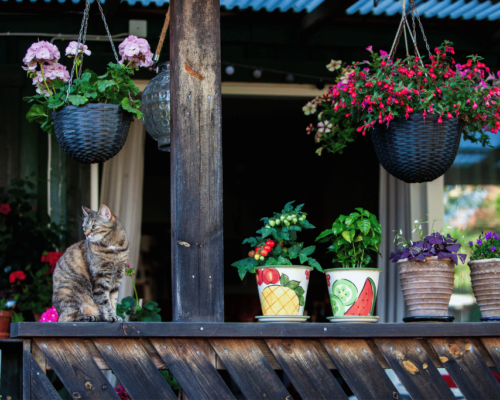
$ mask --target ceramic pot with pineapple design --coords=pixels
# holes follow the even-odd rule
[[[310,274],[313,268],[304,266],[269,266],[256,268],[256,277],[263,316],[303,316]]]

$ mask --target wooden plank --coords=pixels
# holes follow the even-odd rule
[[[282,367],[284,371],[303,400],[338,399],[347,399],[346,395],[340,386],[318,354],[314,346],[310,340],[288,339],[267,339],[266,341],[273,354]]]
[[[464,396],[468,399],[500,399],[500,386],[478,351],[481,342],[477,339],[470,338],[464,339],[453,339],[435,338],[428,340],[440,358],[444,366]]]
[[[95,345],[113,371],[117,378],[133,400],[150,399],[165,399],[176,400],[177,398],[146,352],[139,339],[94,339]]]
[[[42,353],[36,343],[37,342],[33,342],[32,345],[32,353],[33,357],[38,364],[44,374],[46,374],[47,368],[47,364],[45,356]]]
[[[267,361],[264,355],[255,341],[250,339],[217,339],[215,340],[210,340],[210,343],[224,364],[229,373],[247,399],[257,399],[282,400],[288,397],[289,393],[270,365]]]
[[[495,366],[500,369],[500,337],[495,337],[497,338],[481,338],[481,341],[491,357],[493,361]]]
[[[427,400],[443,399],[454,400],[455,397],[428,355],[416,339],[374,339],[376,343],[408,392],[413,399],[422,399]]]
[[[31,363],[33,358],[31,354],[31,346],[32,342],[31,339],[24,339],[23,342],[23,351],[22,384],[22,400],[30,400],[31,396]]]
[[[172,123],[171,152],[171,209],[172,235],[173,321],[224,321],[224,295],[223,230],[221,98],[220,19],[220,0],[171,0],[171,12],[170,51],[171,57],[171,119]]]
[[[151,339],[152,344],[179,383],[182,388],[191,400],[216,399],[235,399],[233,395],[222,379],[221,377],[204,352],[203,347],[198,344],[197,340],[193,339]]]
[[[60,338],[56,339],[44,338],[36,338],[35,341],[72,397],[80,399],[97,399],[101,400],[110,399],[119,400],[118,396],[90,355],[82,341],[78,339]]]
[[[342,376],[358,399],[398,399],[400,394],[394,386],[375,356],[367,342],[363,339],[323,339],[322,343],[337,366]]]
[[[36,361],[30,353],[30,379],[27,381],[31,383],[31,397],[22,397],[26,400],[28,399],[35,400],[61,400],[61,398],[58,394],[49,380]]]
[[[43,337],[184,337],[209,337],[213,338],[222,337],[270,338],[275,337],[304,338],[416,338],[443,337],[499,337],[500,323],[490,323],[484,324],[474,323],[436,324],[429,330],[429,324],[423,323],[405,324],[401,323],[362,324],[348,323],[342,324],[320,323],[288,324],[282,323],[265,324],[261,323],[176,323],[171,322],[163,323],[94,323],[90,324],[80,323],[54,324],[26,322],[12,324],[11,336],[20,338]]]

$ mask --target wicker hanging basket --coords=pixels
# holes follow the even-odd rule
[[[115,156],[122,148],[127,138],[132,118],[130,114],[124,111],[120,105],[106,104],[89,104],[82,106],[66,106],[53,113],[55,135],[60,146],[69,157],[86,164],[103,162]]]
[[[418,183],[432,181],[444,174],[452,166],[458,151],[461,134],[461,125],[456,119],[444,120],[441,124],[437,122],[438,116],[434,114],[428,115],[424,121],[422,114],[412,114],[408,119],[402,118],[393,120],[387,129],[385,124],[374,128],[372,132],[372,139],[379,162],[387,172],[406,183]]]

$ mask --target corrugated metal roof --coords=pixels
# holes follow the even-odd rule
[[[491,21],[500,19],[500,3],[493,4],[490,0],[485,1],[471,0],[473,1],[459,0],[438,0],[420,1],[416,0],[416,4],[419,15],[426,18],[443,18],[471,20],[471,19],[482,20],[486,19]],[[393,0],[381,0],[375,8],[373,0],[359,0],[345,11],[349,15],[356,14],[365,15],[367,14],[392,16],[396,14],[401,14],[401,1]]]
[[[231,10],[235,8],[244,9],[252,8],[255,12],[263,9],[269,12],[277,10],[284,12],[291,10],[295,12],[299,12],[303,11],[310,12],[319,6],[324,0],[220,0],[220,4],[227,9]],[[169,0],[122,0],[123,3],[126,3],[131,6],[140,5],[146,7],[152,5],[159,7],[161,7],[169,3]],[[42,0],[46,3],[54,2],[63,3],[71,1],[74,5],[84,1],[82,0]],[[28,0],[33,3],[41,0]],[[16,2],[23,2],[23,0],[16,0]],[[9,0],[1,0],[3,3]],[[101,0],[101,3],[105,3],[105,0]],[[95,0],[91,0],[92,4]]]

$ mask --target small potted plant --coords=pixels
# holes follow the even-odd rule
[[[438,321],[449,322],[453,321],[454,317],[446,315],[454,284],[455,265],[460,261],[465,264],[466,254],[457,254],[461,246],[450,234],[446,235],[435,231],[431,228],[431,234],[423,236],[422,222],[416,220],[414,224],[413,232],[418,232],[420,240],[416,242],[406,240],[402,235],[402,231],[396,234],[394,240],[399,247],[397,253],[391,253],[390,259],[399,265],[399,273],[403,294],[411,317],[403,320],[408,322],[421,321]]]
[[[81,71],[83,56],[91,54],[86,45],[72,41],[65,50],[66,56],[75,59],[71,76],[65,66],[59,63],[60,53],[56,46],[46,41],[39,41],[32,44],[23,60],[28,75],[33,81],[37,94],[24,99],[33,104],[27,114],[27,120],[41,124],[42,129],[49,133],[55,132],[58,142],[68,156],[82,163],[91,163],[104,162],[118,153],[124,145],[133,117],[141,118],[140,101],[131,98],[139,93],[131,77],[139,67],[148,67],[153,64],[151,51],[147,41],[130,35],[119,46],[119,54],[123,58],[115,63],[109,63],[105,74],[100,76],[90,70]]]
[[[372,257],[378,255],[381,241],[381,227],[375,215],[361,208],[356,208],[354,212],[347,216],[341,215],[336,219],[331,228],[324,231],[317,237],[316,241],[330,243],[328,251],[334,253],[333,263],[341,264],[341,268],[333,268],[325,270],[328,289],[333,313],[333,317],[329,317],[330,322],[377,322],[378,318],[374,314],[379,277],[381,269],[370,267],[374,261]]]
[[[481,234],[475,243],[469,242],[471,249],[471,254],[469,263],[471,280],[473,292],[480,309],[482,316],[481,320],[485,321],[500,320],[500,297],[498,291],[500,284],[500,239],[497,233],[488,232],[485,234]]]
[[[248,272],[256,273],[256,277],[263,315],[255,317],[262,322],[302,322],[310,318],[303,315],[310,275],[313,268],[323,272],[319,263],[309,256],[315,251],[315,246],[304,247],[304,243],[297,242],[297,233],[305,229],[311,229],[315,228],[307,220],[307,214],[302,211],[303,204],[293,208],[293,201],[286,204],[283,210],[279,213],[274,213],[272,217],[266,217],[262,219],[264,226],[256,232],[260,236],[244,239],[243,244],[248,243],[253,249],[248,253],[248,257],[232,264],[232,266],[237,267],[240,278],[244,278]]]

